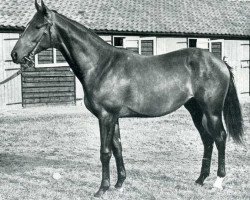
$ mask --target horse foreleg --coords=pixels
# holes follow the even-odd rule
[[[120,138],[119,122],[117,121],[115,126],[115,130],[113,139],[113,143],[112,148],[114,157],[115,157],[117,169],[117,175],[118,179],[116,184],[115,187],[116,188],[118,189],[121,188],[123,183],[126,178],[126,173],[123,160],[122,151],[121,139]]]
[[[102,165],[102,178],[101,185],[99,189],[94,196],[96,197],[100,197],[101,196],[109,189],[110,185],[110,164],[109,166],[111,156],[112,154],[112,142],[114,133],[115,125],[116,120],[114,120],[113,116],[109,115],[105,115],[105,117],[101,117],[99,120],[100,131],[101,145],[100,154],[100,158]]]

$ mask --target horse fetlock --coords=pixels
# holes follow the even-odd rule
[[[202,173],[199,177],[195,182],[196,183],[202,186],[204,185],[205,178],[206,179],[209,175],[209,173]]]
[[[104,179],[106,180],[103,180],[101,184],[100,189],[109,189],[110,185],[110,180],[108,179]]]
[[[195,182],[197,184],[203,186],[204,184],[204,178],[203,177],[199,177]]]
[[[224,178],[226,175],[225,169],[219,169],[217,172],[217,176],[221,178]]]
[[[122,187],[124,180],[122,181],[118,180],[116,184],[115,183],[115,188],[118,189],[122,188]]]
[[[123,170],[121,170],[118,175],[118,179],[120,179],[125,180],[126,178],[126,173],[125,169]]]

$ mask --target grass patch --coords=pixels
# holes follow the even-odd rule
[[[1,127],[0,162],[0,199],[68,199],[94,199],[93,195],[99,187],[101,176],[101,164],[99,160],[99,149],[100,145],[98,120],[88,112],[85,107],[77,106],[46,107],[6,110],[0,114]],[[198,186],[193,183],[199,175],[203,150],[203,145],[187,111],[183,107],[172,114],[159,118],[151,118],[143,119],[133,118],[120,120],[124,159],[127,172],[127,178],[122,191],[115,190],[113,186],[116,181],[116,169],[113,157],[111,161],[111,181],[112,187],[101,199],[211,199],[250,199],[249,173],[250,163],[248,150],[250,142],[249,137],[250,124],[249,120],[250,112],[250,103],[244,103],[243,108],[246,134],[245,139],[246,147],[235,145],[232,140],[228,140],[226,154],[227,159],[226,166],[227,173],[223,191],[213,190],[212,185],[216,178],[217,164],[217,151],[214,147],[210,178],[208,177],[203,187]],[[61,172],[62,178],[58,180],[54,180],[51,175],[55,172]]]

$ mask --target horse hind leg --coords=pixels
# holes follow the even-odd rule
[[[204,114],[200,106],[194,98],[190,100],[184,105],[185,107],[190,113],[192,117],[194,124],[199,132],[204,146],[204,152],[202,161],[202,165],[200,175],[196,181],[195,182],[200,185],[202,185],[204,184],[204,180],[208,177],[210,173],[211,159],[212,155],[213,147],[214,140],[213,139],[209,134],[204,127],[202,123],[202,119],[204,115]]]
[[[226,176],[225,165],[225,157],[226,139],[227,137],[226,132],[223,125],[222,118],[222,111],[216,111],[216,112],[211,109],[207,112],[203,118],[203,122],[204,126],[206,129],[210,134],[214,140],[218,151],[218,162],[217,179],[214,184],[215,189],[216,188],[223,189],[222,186],[222,182],[225,176]]]

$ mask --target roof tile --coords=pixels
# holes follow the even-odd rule
[[[117,31],[146,32],[171,33],[171,32],[180,33],[215,34],[246,36],[250,36],[250,1],[210,0],[101,0],[44,0],[47,6],[70,18],[79,22],[92,29],[98,30]],[[0,27],[17,27],[24,28],[35,12],[34,0],[17,0],[13,1],[5,0],[1,0],[0,9]]]

